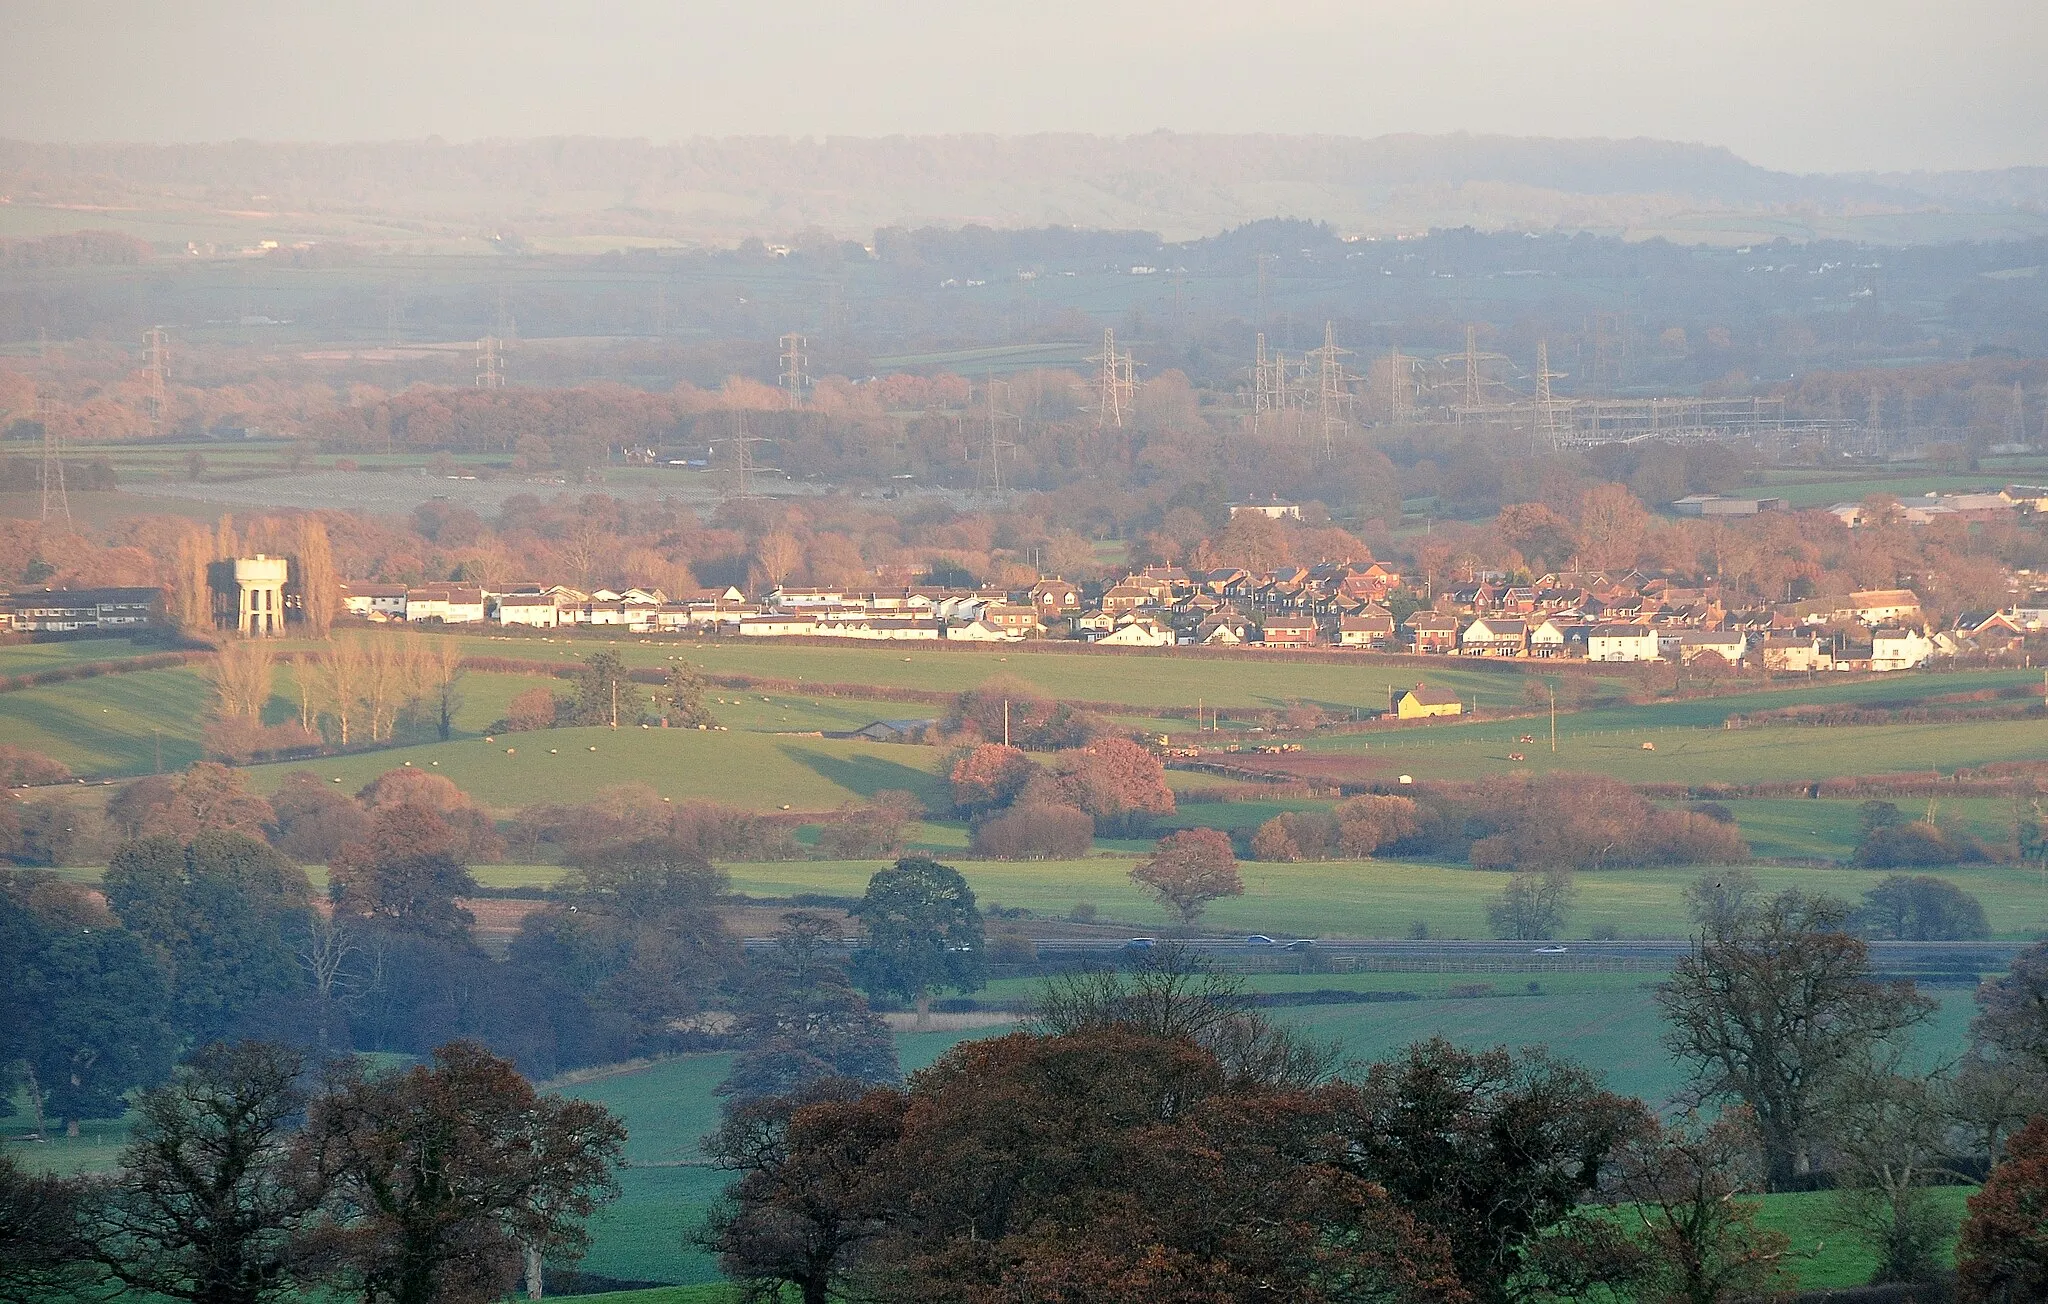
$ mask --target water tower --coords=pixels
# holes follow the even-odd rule
[[[284,632],[284,587],[288,579],[289,564],[286,558],[271,558],[260,554],[253,558],[236,558],[233,563],[233,573],[238,595],[237,628],[242,635],[254,637],[278,636]]]

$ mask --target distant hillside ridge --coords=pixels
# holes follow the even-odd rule
[[[1876,176],[1795,175],[1758,167],[1722,147],[1649,139],[1554,139],[1462,134],[1374,137],[1159,133],[1121,137],[1074,134],[787,138],[698,138],[668,144],[610,138],[302,144],[241,141],[194,145],[0,143],[0,192],[14,203],[121,207],[144,202],[217,210],[280,210],[403,217],[544,235],[604,234],[685,241],[725,241],[819,229],[854,238],[894,225],[1075,226],[1159,231],[1170,240],[1207,235],[1264,216],[1298,216],[1327,221],[1348,234],[1392,234],[1432,228],[1629,230],[1689,212],[1900,212],[1949,208],[2035,211],[2048,203],[2048,169]]]

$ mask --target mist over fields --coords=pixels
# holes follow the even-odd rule
[[[284,239],[321,239],[420,252],[528,247],[578,253],[639,244],[727,243],[813,231],[866,240],[877,227],[967,224],[1147,229],[1173,240],[1201,237],[1262,217],[1291,216],[1327,222],[1346,235],[1394,235],[1462,225],[1484,230],[1579,230],[1707,243],[1845,236],[1889,243],[2034,235],[2048,229],[2048,168],[1900,174],[1797,175],[1756,166],[1724,148],[1649,139],[1551,139],[1469,134],[1377,136],[1229,135],[1163,132],[1128,137],[1074,134],[695,138],[671,144],[591,137],[449,143],[436,139],[345,144],[234,142],[194,145],[0,143],[0,235],[32,235],[90,224],[126,229],[164,213],[207,214]]]

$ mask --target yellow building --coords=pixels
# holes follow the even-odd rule
[[[1443,689],[1433,689],[1418,683],[1414,689],[1395,694],[1394,709],[1398,719],[1405,720],[1461,715],[1464,709],[1463,704],[1454,692]]]

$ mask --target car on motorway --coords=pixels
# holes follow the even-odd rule
[[[1244,938],[1242,944],[1246,946],[1273,946],[1280,945],[1273,938],[1263,935],[1251,935]]]
[[[1535,948],[1532,953],[1539,955],[1560,955],[1568,953],[1568,947],[1561,945],[1548,945]]]
[[[1125,944],[1125,949],[1150,949],[1157,945],[1156,939],[1149,937],[1135,937],[1128,940]]]

